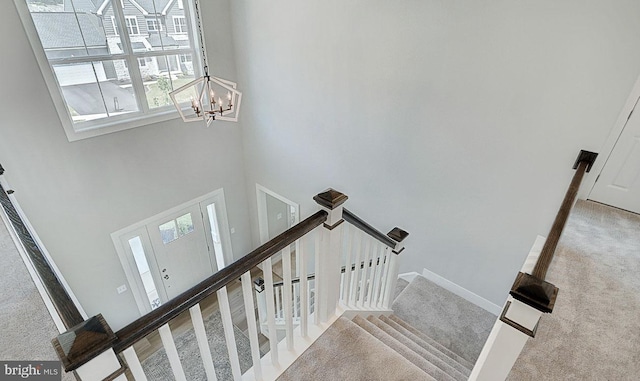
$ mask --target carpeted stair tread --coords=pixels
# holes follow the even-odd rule
[[[451,360],[454,363],[449,363],[464,374],[469,375],[474,365],[463,358],[422,333],[401,319],[394,315],[389,316],[382,316],[381,320],[388,324],[409,338],[417,344],[437,355],[439,354]],[[456,366],[453,364],[459,364]]]
[[[395,300],[400,294],[409,284],[409,283],[407,280],[400,278],[397,279],[396,287],[394,293],[393,299]]]
[[[445,355],[441,353],[437,355],[431,351],[421,346],[387,323],[379,318],[372,316],[366,319],[393,337],[425,359],[439,368],[455,379],[461,381],[467,381],[470,373],[468,370]]]
[[[397,299],[393,302],[392,309],[397,316],[428,336],[472,363],[476,361],[496,320],[496,316],[461,297],[441,287],[421,276],[417,276],[400,294]]]
[[[434,379],[387,346],[381,344],[379,340],[369,334],[355,323],[345,318],[341,317],[326,331],[277,379],[281,381],[316,380],[382,381],[420,380],[434,381]]]
[[[447,373],[425,359],[408,347],[369,321],[360,316],[353,317],[353,322],[360,326],[372,336],[379,340],[378,345],[382,344],[387,346],[418,367],[438,381],[456,381],[456,379],[447,374]]]

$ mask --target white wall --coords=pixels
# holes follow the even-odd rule
[[[573,173],[571,166],[580,149],[599,151],[640,71],[640,2],[627,0],[606,1],[490,1],[455,0],[395,1],[278,0],[269,2],[238,0],[231,3],[239,81],[244,86],[244,141],[249,193],[256,182],[301,202],[301,219],[316,209],[310,196],[330,186],[351,196],[346,206],[384,232],[397,225],[410,232],[400,272],[428,269],[500,305],[537,234],[546,235]],[[258,224],[252,211],[252,225]]]
[[[244,175],[240,124],[217,121],[209,128],[176,120],[69,143],[55,111],[32,50],[12,1],[3,1],[0,8],[3,20],[0,24],[1,46],[6,58],[0,61],[0,71],[3,75],[0,108],[0,161],[6,169],[5,176],[16,192],[16,197],[83,306],[89,315],[102,313],[114,330],[138,317],[139,313],[130,291],[120,295],[115,291],[126,279],[110,238],[110,233],[223,186],[225,192],[230,224],[237,232],[231,237],[236,258],[250,251],[250,230]],[[203,3],[208,49],[212,73],[235,81],[234,51],[231,42],[227,0]]]

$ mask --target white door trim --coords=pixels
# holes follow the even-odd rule
[[[111,238],[126,276],[128,285],[133,295],[141,315],[145,314],[151,311],[145,290],[132,253],[125,246],[125,237],[141,236],[146,255],[148,245],[149,253],[153,253],[153,249],[150,243],[146,226],[154,221],[176,213],[186,208],[212,199],[219,200],[220,210],[216,209],[216,215],[219,220],[219,230],[226,260],[231,263],[234,257],[231,242],[231,238],[223,187],[214,191],[191,200],[121,229],[111,234]],[[162,282],[158,282],[156,273],[152,271],[158,292],[164,292]],[[150,268],[158,269],[155,260],[155,253],[151,258],[147,256]],[[210,250],[209,255],[212,263],[216,263],[215,255]]]
[[[618,140],[623,132],[629,118],[640,98],[640,75],[635,83],[629,96],[608,136],[602,147],[600,148],[599,155],[592,169],[592,175],[585,177],[581,190],[578,194],[578,198],[583,199],[588,199],[596,184],[596,180],[603,170],[605,165],[612,153]]]
[[[295,219],[296,225],[300,220],[300,208],[298,204],[286,198],[263,186],[257,183],[256,184],[257,207],[258,217],[258,223],[260,239],[260,243],[262,244],[268,241],[268,229],[267,216],[266,195],[269,195],[287,204],[296,208]]]

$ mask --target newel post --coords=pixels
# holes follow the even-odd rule
[[[516,278],[507,301],[499,318],[496,322],[475,365],[469,378],[470,381],[488,381],[505,380],[507,377],[529,338],[535,337],[540,318],[545,313],[552,313],[558,292],[558,288],[552,284],[530,275],[532,265],[541,253],[538,242],[531,251],[521,271]]]
[[[69,329],[52,340],[53,345],[67,372],[75,371],[79,379],[83,381],[96,381],[109,380],[126,381],[127,379],[124,373],[126,369],[111,346],[116,341],[116,336],[103,317],[99,314]]]
[[[404,240],[408,237],[409,233],[397,227],[395,227],[386,235],[397,243],[392,249],[388,257],[389,259],[389,267],[384,288],[385,292],[383,296],[383,308],[390,308],[394,294],[397,282],[399,270],[399,260],[398,255],[405,249]]]
[[[342,216],[343,210],[342,204],[349,198],[344,194],[331,188],[327,190],[313,197],[313,198],[328,214],[327,220],[320,229],[320,251],[315,254],[320,257],[318,262],[319,266],[316,270],[316,287],[318,322],[326,322],[330,316],[334,314],[338,305],[340,289],[341,270],[342,240],[343,224],[344,220]]]

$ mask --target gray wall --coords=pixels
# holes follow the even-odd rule
[[[224,187],[230,223],[237,231],[231,238],[236,259],[251,250],[250,230],[243,162],[240,124],[217,121],[209,128],[176,120],[69,143],[55,111],[32,50],[12,1],[3,1],[0,7],[4,22],[0,23],[1,47],[7,58],[0,61],[0,69],[4,76],[1,89],[0,116],[0,161],[6,169],[5,177],[14,189],[18,200],[89,316],[101,312],[115,330],[138,317],[139,313],[130,291],[118,295],[116,288],[127,281],[110,237],[110,233],[196,197]],[[212,72],[224,78],[235,79],[234,53],[229,36],[230,25],[227,2],[223,0],[202,4],[207,22],[206,34]]]
[[[288,227],[289,213],[289,205],[266,193],[266,202],[267,220],[269,239],[271,239],[285,231]],[[278,218],[278,214],[280,214],[280,218]]]
[[[500,305],[537,234],[546,235],[573,173],[571,167],[579,149],[600,150],[640,71],[640,2],[634,1],[445,1],[348,1],[322,0],[265,2],[241,0],[231,3],[239,80],[245,90],[243,117],[247,184],[250,193],[256,182],[301,202],[301,219],[316,209],[310,196],[330,186],[349,194],[348,207],[384,232],[397,224],[411,233],[401,263],[401,271],[420,271],[425,267]],[[252,209],[252,225],[258,224]]]

